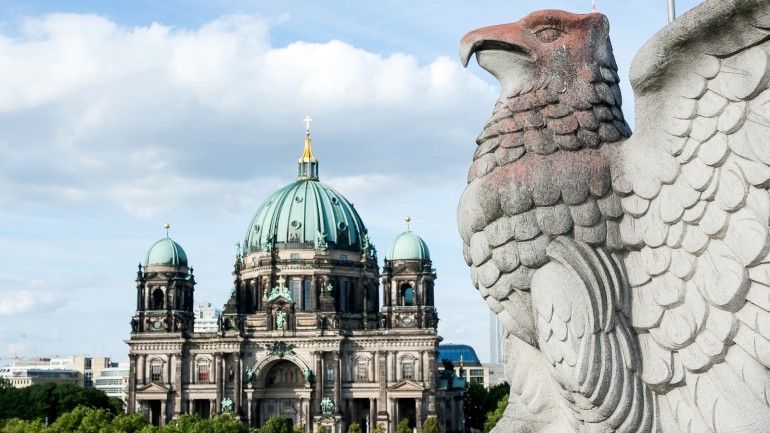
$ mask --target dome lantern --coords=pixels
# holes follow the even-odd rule
[[[306,134],[303,153],[298,161],[298,180],[318,180],[318,160],[314,157],[311,146],[310,129],[310,123],[312,120],[308,115],[304,120],[306,124]]]
[[[181,246],[170,238],[166,237],[153,244],[148,251],[145,260],[145,267],[150,266],[162,266],[185,267],[188,265],[187,257],[185,252]]]

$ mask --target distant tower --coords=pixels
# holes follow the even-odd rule
[[[498,315],[490,309],[489,316],[490,351],[490,363],[502,364],[502,339],[501,330]]]
[[[384,327],[389,328],[411,327],[436,329],[438,320],[434,304],[434,282],[437,277],[432,265],[428,248],[425,242],[409,229],[399,235],[392,243],[385,258],[382,271],[383,299],[382,315]],[[406,217],[407,224],[412,220]]]

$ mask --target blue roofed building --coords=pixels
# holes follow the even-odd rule
[[[497,385],[506,381],[502,365],[497,363],[482,363],[475,351],[471,346],[463,344],[439,344],[438,349],[439,353],[438,357],[442,364],[440,369],[446,369],[446,366],[451,364],[457,376],[469,384],[479,384],[487,388]]]

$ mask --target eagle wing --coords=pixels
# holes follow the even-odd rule
[[[770,194],[770,61],[770,2],[763,0],[710,0],[684,15],[651,39],[638,53],[631,67],[631,80],[636,96],[636,131],[613,160],[613,188],[620,196],[625,215],[620,227],[621,240],[627,252],[624,261],[631,290],[631,324],[639,336],[642,359],[642,380],[658,393],[660,417],[669,419],[683,431],[714,432],[764,432],[770,424]]]

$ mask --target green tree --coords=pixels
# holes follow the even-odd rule
[[[137,433],[149,425],[149,423],[145,416],[139,413],[135,413],[129,415],[121,414],[113,418],[111,425],[112,430],[116,433]]]
[[[94,389],[84,389],[72,384],[42,383],[19,389],[13,388],[0,388],[0,418],[6,419],[17,418],[28,420],[47,418],[50,425],[63,413],[72,411],[79,406],[84,406],[106,410],[113,415],[121,412],[102,391]]]
[[[396,433],[412,433],[412,429],[409,426],[409,419],[405,418],[397,425],[397,428]]]
[[[464,397],[464,404],[465,424],[466,430],[472,429],[483,430],[484,416],[488,410],[486,406],[486,401],[488,396],[488,392],[481,384],[471,383],[466,389]]]
[[[211,433],[246,433],[247,431],[243,424],[235,418],[233,414],[229,413],[223,413],[211,419],[209,423],[211,427]]]
[[[423,424],[422,433],[441,433],[441,428],[440,430],[438,419],[434,416],[432,416],[427,418]]]
[[[292,430],[287,419],[279,415],[274,415],[259,429],[259,433],[292,433]]]
[[[0,433],[43,433],[47,430],[40,420],[33,420],[31,421],[14,418],[9,420],[8,420],[1,424]]]
[[[371,433],[386,433],[386,430],[384,424],[380,423],[378,423],[371,431]]]
[[[465,392],[464,401],[465,425],[467,429],[474,428],[472,429],[483,430],[486,419],[486,414],[491,411],[495,410],[499,401],[508,395],[510,391],[510,387],[508,383],[503,383],[490,388],[489,390],[485,389],[481,384],[473,384],[469,385]]]
[[[352,422],[349,426],[347,432],[348,433],[362,433],[362,430],[360,426],[357,422]]]
[[[68,433],[72,432],[85,433],[100,433],[110,431],[113,418],[113,415],[105,409],[97,409],[84,406],[80,406],[71,411],[61,414],[57,420],[47,429],[52,433]]]
[[[503,416],[504,412],[507,407],[509,399],[509,395],[505,395],[498,403],[496,409],[487,413],[486,416],[486,420],[484,424],[484,431],[488,433],[493,429],[498,422]]]
[[[319,423],[316,429],[316,433],[325,433],[326,431],[325,427],[320,424]]]

